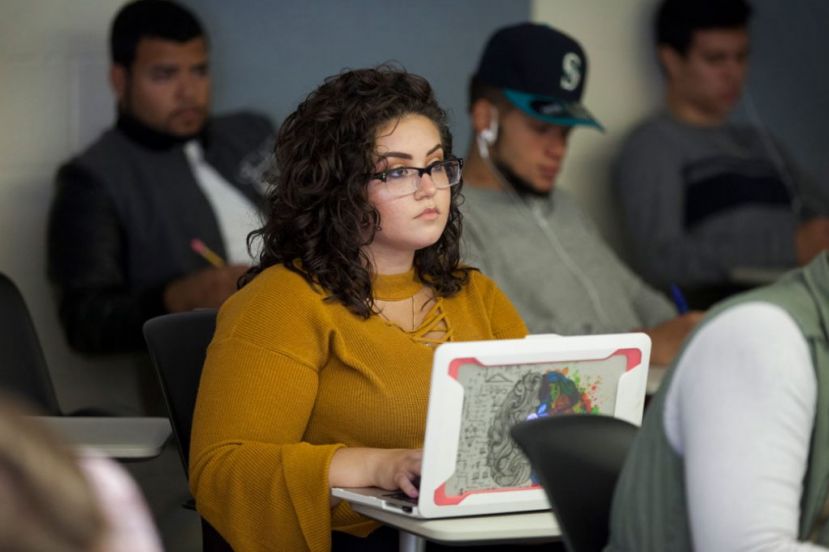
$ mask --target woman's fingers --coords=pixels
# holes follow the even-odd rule
[[[396,458],[394,464],[394,469],[391,484],[412,498],[418,496],[418,490],[415,482],[418,481],[421,469],[422,459],[422,450],[418,449],[414,450],[403,450],[395,451]]]

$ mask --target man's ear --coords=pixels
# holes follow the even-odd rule
[[[658,46],[657,54],[660,62],[669,80],[673,80],[680,70],[681,66],[685,61],[683,56],[673,48],[666,45]]]
[[[495,106],[487,99],[482,98],[475,101],[472,106],[470,111],[470,115],[473,128],[475,135],[479,134],[489,128],[492,124],[493,118],[497,117]]]
[[[126,97],[128,81],[127,69],[121,65],[115,64],[110,65],[109,77],[110,83],[119,105],[123,103]]]

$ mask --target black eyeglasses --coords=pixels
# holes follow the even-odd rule
[[[371,179],[377,179],[383,182],[390,195],[400,197],[415,193],[419,188],[423,174],[428,174],[436,188],[443,189],[456,185],[461,181],[463,158],[453,158],[443,161],[436,162],[424,168],[412,167],[398,167],[371,175]]]

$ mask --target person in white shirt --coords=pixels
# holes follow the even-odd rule
[[[629,453],[614,495],[609,552],[663,550],[693,550],[713,551],[758,550],[781,551],[829,550],[829,361],[829,256],[823,252],[808,266],[788,274],[772,286],[744,294],[714,308],[689,341],[648,408],[643,425]]]

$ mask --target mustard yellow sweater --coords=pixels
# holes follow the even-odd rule
[[[265,271],[227,301],[219,313],[217,331],[210,346],[199,389],[191,441],[190,484],[200,513],[216,527],[238,552],[266,550],[329,551],[332,528],[359,535],[369,534],[378,524],[354,513],[344,501],[332,509],[329,502],[328,468],[332,456],[339,447],[422,448],[433,348],[419,341],[417,332],[406,332],[374,314],[367,321],[356,316],[338,302],[323,302],[324,293],[309,286],[300,276],[278,265]],[[505,295],[486,276],[472,271],[468,285],[457,296],[438,300],[424,322],[443,314],[451,341],[524,337],[528,330]],[[412,297],[422,286],[412,273],[379,277],[374,285],[375,298],[388,301]]]

